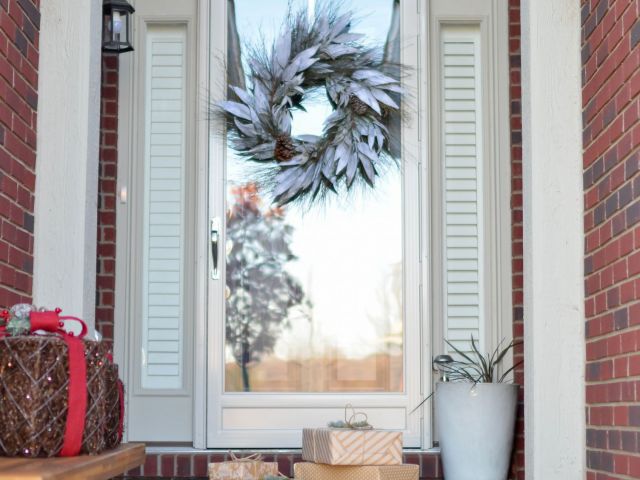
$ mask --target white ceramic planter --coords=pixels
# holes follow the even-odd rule
[[[480,383],[476,385],[459,382],[437,383],[435,398],[435,417],[438,428],[442,462],[445,480],[507,480],[514,435],[517,405],[518,385],[508,384]]]

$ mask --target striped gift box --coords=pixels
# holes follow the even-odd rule
[[[295,480],[418,480],[419,476],[419,465],[367,466],[333,466],[310,463],[296,463],[294,466]]]
[[[303,433],[303,440],[302,457],[304,461],[334,465],[400,465],[402,461],[402,433],[398,431],[375,430],[339,429],[331,428],[304,428]]]

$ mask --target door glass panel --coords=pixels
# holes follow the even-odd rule
[[[346,195],[342,192],[310,206],[288,206],[277,208],[256,180],[259,165],[241,158],[227,147],[226,183],[227,195],[225,392],[402,392],[404,388],[403,242],[402,235],[402,176],[399,168],[386,171],[377,179],[375,188],[364,188]],[[229,84],[249,87],[243,55],[247,48],[260,42],[271,45],[288,10],[289,0],[228,0],[228,48],[227,63]],[[398,60],[399,0],[348,0],[340,3],[341,8],[356,12],[358,21],[351,31],[365,34],[366,41],[385,47],[385,53]],[[304,99],[305,111],[294,110],[291,133],[321,135],[323,121],[332,111],[323,91]],[[302,4],[302,0],[293,0],[294,9]],[[313,11],[313,0],[303,2]]]

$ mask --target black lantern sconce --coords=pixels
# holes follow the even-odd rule
[[[131,41],[131,15],[136,10],[125,0],[103,0],[103,29],[102,50],[106,52],[122,53],[134,50]]]

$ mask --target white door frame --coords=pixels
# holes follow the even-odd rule
[[[194,359],[194,372],[193,443],[195,448],[206,448],[207,418],[207,374],[208,302],[209,223],[208,218],[209,213],[210,155],[209,147],[211,127],[209,105],[204,99],[201,103],[201,120],[198,124],[196,140],[198,162],[196,180],[196,218],[195,225],[197,234],[196,249],[196,276],[195,283],[197,304],[194,309],[195,316]],[[198,51],[197,55],[198,67],[197,76],[199,97],[208,99],[211,84],[210,77],[212,58],[210,48],[211,31],[220,28],[219,19],[212,18],[211,3],[207,0],[198,0]]]
[[[358,405],[373,410],[387,406],[391,401],[398,405],[398,395],[406,395],[406,405],[397,408],[394,414],[406,419],[408,429],[418,433],[405,436],[405,444],[430,446],[430,413],[430,409],[423,409],[425,418],[418,413],[405,417],[425,394],[425,385],[431,385],[430,353],[431,349],[429,308],[424,304],[428,302],[426,266],[428,223],[424,217],[422,201],[418,201],[418,206],[413,209],[413,218],[405,214],[403,247],[406,259],[409,251],[412,258],[421,259],[415,267],[405,261],[404,295],[405,299],[405,318],[415,318],[423,320],[405,328],[405,394],[367,395],[365,404]],[[223,357],[219,349],[209,348],[208,365],[204,368],[196,361],[196,376],[207,388],[208,399],[220,399],[221,408],[228,406],[243,408],[270,405],[275,409],[285,401],[287,406],[310,407],[307,394],[256,394],[243,398],[241,394],[224,394],[221,380],[214,382],[205,380],[217,373],[216,378],[221,378],[224,371]],[[416,110],[407,112],[411,119],[403,127],[403,149],[404,167],[403,211],[407,211],[404,206],[414,204],[421,196],[421,189],[426,183],[426,165],[422,139],[426,137],[426,124]],[[226,91],[224,65],[222,59],[226,58],[226,2],[219,2],[211,12],[211,44],[221,47],[210,53],[212,73],[209,91],[212,99],[223,99]],[[401,3],[403,12],[401,17],[403,44],[401,61],[405,64],[419,64],[421,32],[425,25],[420,19],[420,0],[408,0]],[[198,391],[195,403],[207,411],[207,447],[238,448],[247,446],[247,430],[222,431],[222,411],[212,411],[206,407],[207,401],[202,399],[203,391]],[[224,339],[224,304],[222,292],[222,280],[216,280],[208,296],[209,311],[212,316],[207,334],[209,346]],[[226,142],[221,134],[223,127],[218,120],[212,119],[212,135],[209,147],[210,163],[210,179],[224,178],[225,172]],[[342,409],[344,405],[359,397],[364,400],[364,394],[314,395],[314,407]],[[219,192],[211,191],[210,200],[211,217],[224,218],[226,192],[222,187]],[[274,430],[251,432],[252,447],[278,447],[273,444]],[[404,81],[406,88],[420,99],[419,72],[417,68],[408,73]],[[280,433],[288,447],[296,445],[299,433]],[[221,278],[224,279],[225,262],[221,262]],[[224,234],[220,243],[225,246]],[[205,235],[208,225],[204,225]],[[421,221],[413,221],[419,217]]]

